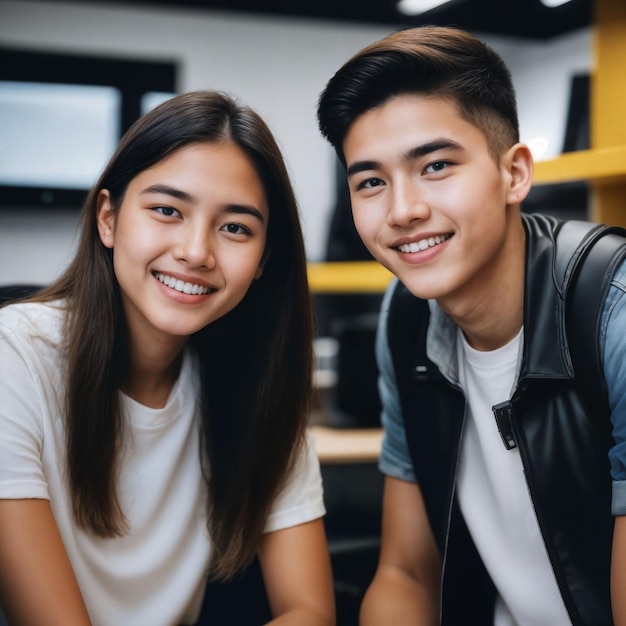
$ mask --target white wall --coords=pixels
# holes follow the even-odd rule
[[[543,158],[553,157],[561,152],[564,137],[571,77],[575,74],[592,71],[593,60],[592,55],[591,29],[582,29],[542,43],[535,42],[511,43],[502,41],[492,42],[511,70],[516,88],[522,141],[527,142],[536,137],[545,137],[548,142],[547,150]]]
[[[317,99],[327,80],[346,59],[363,46],[391,32],[391,28],[317,20],[253,17],[240,14],[196,9],[156,8],[124,6],[102,2],[51,2],[27,0],[0,0],[0,45],[33,50],[178,61],[180,71],[178,92],[210,87],[231,92],[258,111],[273,130],[285,156],[302,211],[308,258],[322,260],[329,214],[333,199],[334,153],[318,134],[315,113]],[[551,155],[560,151],[571,69],[590,68],[590,35],[587,29],[544,43],[484,37],[501,53],[511,68],[518,93],[523,140],[542,133],[549,139]],[[59,211],[4,210],[0,210],[0,282],[48,282],[58,274],[73,252],[76,213]]]

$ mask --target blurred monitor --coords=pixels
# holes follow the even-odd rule
[[[88,191],[113,153],[121,136],[135,120],[157,104],[175,94],[176,65],[171,63],[63,55],[0,49],[0,207],[81,206]]]
[[[114,149],[119,136],[121,95],[119,90],[113,87],[5,81],[0,81],[0,182],[2,186],[60,189],[89,189]]]

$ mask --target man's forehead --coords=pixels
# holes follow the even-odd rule
[[[438,99],[413,96],[405,96],[392,99],[380,106],[365,112],[354,121],[347,133],[343,143],[343,149],[348,169],[354,161],[369,160],[377,160],[385,154],[398,156],[403,155],[411,158],[437,150],[448,149],[460,149],[470,141],[475,141],[480,130],[462,116],[457,106],[445,99]]]

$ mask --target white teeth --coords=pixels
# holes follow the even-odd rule
[[[159,273],[154,273],[155,277],[164,284],[169,287],[185,294],[204,295],[210,292],[211,288],[188,282],[183,281],[170,276]]]
[[[447,240],[451,235],[438,235],[424,239],[408,244],[399,245],[397,249],[404,253],[412,253],[424,250],[439,244]]]

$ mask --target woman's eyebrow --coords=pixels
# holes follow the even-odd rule
[[[261,223],[265,223],[265,219],[262,213],[255,207],[250,205],[234,204],[226,204],[222,209],[223,213],[241,214],[250,215],[258,219]]]
[[[192,203],[197,203],[197,199],[190,194],[182,190],[163,184],[158,184],[158,183],[148,187],[139,193],[144,194],[155,193],[168,195],[185,202]]]

